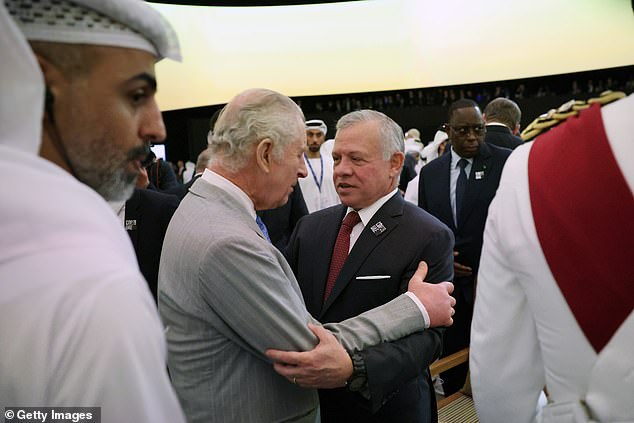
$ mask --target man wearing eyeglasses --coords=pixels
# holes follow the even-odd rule
[[[448,355],[467,347],[469,343],[475,283],[483,240],[483,234],[489,205],[493,198],[498,187],[503,166],[512,150],[488,144],[483,141],[486,132],[484,119],[478,105],[472,100],[462,99],[450,104],[446,126],[452,146],[449,154],[445,154],[422,168],[420,173],[418,205],[436,217],[452,229],[455,237],[454,266],[454,296],[456,300],[454,325],[445,332],[443,343],[443,354]],[[467,364],[442,374],[444,395],[448,395],[460,389],[465,381]]]

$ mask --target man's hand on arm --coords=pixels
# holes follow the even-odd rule
[[[138,177],[137,176],[136,188],[143,189],[149,188],[148,187],[150,183],[149,178],[146,167],[141,166]]]
[[[471,276],[473,272],[472,268],[459,263],[454,260],[454,275],[457,277],[466,277]],[[454,252],[454,257],[457,257],[459,254],[459,252],[455,251]]]
[[[345,386],[353,371],[353,366],[350,356],[332,333],[322,327],[309,324],[309,329],[319,338],[319,343],[313,350],[302,352],[297,352],[277,350],[266,350],[266,356],[274,362],[275,371],[293,383],[306,388],[330,389]],[[448,326],[453,323],[452,317],[454,313],[453,307],[455,300],[450,294],[453,290],[453,284],[449,282],[434,284],[424,282],[427,272],[427,266],[425,262],[421,262],[417,270],[409,281],[408,290],[418,298],[425,308],[430,318],[430,327]]]
[[[304,352],[295,352],[276,350],[266,350],[266,356],[274,362],[274,368],[276,372],[285,377],[291,382],[305,388],[312,388],[327,389],[345,386],[353,371],[352,362],[349,355],[337,340],[333,334],[321,326],[309,324],[309,328],[319,339],[318,345],[312,350]]]
[[[427,264],[423,261],[421,261],[416,272],[410,279],[408,286],[408,291],[414,294],[424,306],[430,318],[430,327],[449,326],[453,323],[452,317],[455,312],[453,307],[457,301],[450,295],[454,288],[452,282],[442,282],[435,284],[431,284],[423,281],[427,274]]]

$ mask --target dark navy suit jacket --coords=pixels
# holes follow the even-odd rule
[[[486,133],[484,141],[488,144],[511,149],[514,149],[519,146],[522,145],[523,141],[521,138],[513,134],[510,129],[506,126],[494,125],[486,125]]]
[[[473,269],[473,275],[477,275],[483,240],[483,236],[489,205],[496,193],[504,164],[512,150],[489,145],[483,142],[478,155],[474,159],[470,173],[462,208],[462,214],[458,218],[458,228],[454,223],[450,199],[450,176],[451,154],[446,154],[432,161],[421,169],[419,184],[419,206],[436,217],[448,226],[453,231],[455,238],[455,250],[459,252],[456,261]],[[464,294],[468,301],[473,302],[473,284],[467,284]]]
[[[189,190],[195,181],[202,176],[202,173],[193,176],[191,180],[186,183],[182,184],[178,184],[178,185],[169,189],[162,191],[166,194],[174,195],[181,201],[189,191]]]
[[[397,193],[380,208],[363,230],[350,253],[341,271],[331,294],[324,305],[323,296],[335,241],[347,208],[341,204],[311,214],[301,219],[294,231],[287,249],[287,258],[299,282],[307,308],[312,315],[322,322],[339,322],[385,303],[407,290],[408,282],[422,259],[430,265],[426,281],[437,282],[451,279],[453,275],[453,235],[447,227],[431,215],[406,201]],[[427,366],[439,356],[441,345],[441,331],[429,329],[394,342],[372,347],[361,352],[366,364],[371,401],[367,401],[358,393],[344,389],[319,390],[322,422],[350,421],[367,422],[427,422],[436,420],[436,402],[427,371]],[[371,230],[379,221],[385,230]],[[385,277],[380,279],[358,279],[364,276]]]
[[[126,202],[125,213],[126,227],[135,251],[141,272],[145,278],[155,300],[157,296],[157,290],[158,274],[161,252],[166,230],[172,216],[179,205],[179,201],[176,196],[146,189],[135,189],[131,198]]]

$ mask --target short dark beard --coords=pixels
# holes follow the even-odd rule
[[[106,145],[107,141],[103,140],[79,149],[75,148],[69,151],[69,155],[75,167],[77,179],[84,183],[93,189],[107,201],[120,201],[129,199],[134,190],[138,174],[127,172],[128,163],[133,160],[141,160],[146,157],[149,151],[149,145],[145,145],[131,149],[121,159],[122,154],[116,151],[110,151],[106,148],[101,148],[98,155],[91,151],[95,146]]]

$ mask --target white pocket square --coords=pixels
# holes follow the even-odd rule
[[[354,279],[361,280],[373,280],[384,279],[388,279],[392,276],[388,275],[371,275],[369,276],[358,276]]]

